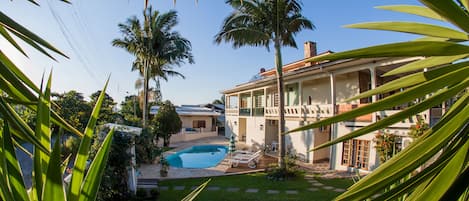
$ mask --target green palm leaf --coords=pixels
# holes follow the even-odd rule
[[[466,80],[451,88],[440,92],[425,100],[418,104],[412,106],[400,112],[383,119],[366,127],[359,129],[348,134],[338,138],[314,148],[313,150],[317,150],[347,140],[378,130],[399,122],[404,119],[417,114],[424,111],[429,107],[437,105],[446,100],[456,95],[469,84],[469,79]],[[402,93],[399,95],[404,96],[408,95],[408,93]]]
[[[438,151],[449,143],[453,137],[457,135],[462,127],[466,124],[466,118],[469,113],[468,96],[465,97],[465,98],[457,102],[447,114],[434,126],[421,137],[397,155],[379,167],[370,174],[351,187],[350,187],[348,191],[337,197],[337,200],[357,200],[364,199],[380,191],[381,189],[398,180],[412,171],[429,159],[435,155]]]
[[[5,164],[6,169],[2,169],[3,172],[9,187],[9,191],[10,191],[14,200],[28,200],[28,196],[26,191],[20,166],[16,156],[15,148],[13,147],[12,136],[10,135],[8,123],[4,123],[4,125],[2,133],[3,133],[1,137],[3,141],[4,161],[2,161],[2,164]]]
[[[39,100],[37,108],[37,115],[36,128],[35,132],[36,136],[43,146],[50,150],[51,145],[50,138],[51,140],[50,121],[50,106],[51,108],[50,99],[50,93],[52,73],[51,75],[50,73],[44,93],[39,95]],[[35,146],[34,150],[33,165],[34,174],[32,191],[34,196],[37,196],[37,198],[42,198],[42,192],[44,185],[43,181],[46,181],[47,173],[46,171],[50,165],[49,164],[49,155],[42,152],[37,148]],[[54,153],[51,154],[54,155]]]
[[[45,178],[44,189],[42,193],[42,200],[46,201],[48,200],[61,201],[65,201],[66,199],[63,183],[61,161],[60,134],[54,144],[53,150],[51,154],[49,164],[48,162],[47,174]]]
[[[372,22],[368,23],[363,23],[348,25],[345,27],[350,28],[366,29],[379,30],[383,30],[401,32],[415,34],[444,38],[459,40],[468,40],[469,36],[464,32],[458,31],[445,27],[435,25],[419,23],[411,22]]]
[[[437,20],[445,21],[439,14],[430,9],[426,7],[421,6],[409,5],[392,5],[388,6],[378,6],[375,8],[386,10],[394,11],[399,12],[412,14]]]
[[[400,89],[403,89],[414,86],[421,83],[437,78],[445,74],[449,73],[462,67],[469,66],[469,62],[463,62],[461,63],[448,65],[443,67],[432,70],[425,72],[420,72],[409,75],[389,82],[376,88],[362,93],[354,97],[347,99],[346,102],[372,96],[373,95],[381,94]],[[424,59],[419,61],[425,61]],[[412,62],[412,64],[416,62]]]
[[[112,143],[112,138],[114,134],[114,129],[111,130],[107,135],[102,144],[91,164],[88,172],[84,180],[79,199],[81,201],[95,200],[98,192],[101,179],[105,169],[107,160],[109,155],[110,148]]]
[[[426,97],[423,101],[404,110],[325,144],[314,148],[315,150],[383,128],[430,108],[435,105],[444,104],[449,100],[454,103],[438,122],[406,148],[350,188],[336,199],[341,200],[363,200],[387,190],[376,200],[402,200],[404,195],[409,200],[466,200],[468,185],[466,179],[469,174],[467,164],[469,123],[469,95],[468,91],[469,83],[468,61],[464,60],[469,56],[469,46],[467,46],[469,25],[469,14],[467,10],[467,1],[458,1],[459,5],[454,1],[428,0],[420,0],[426,7],[405,5],[378,7],[384,9],[413,14],[449,22],[461,30],[451,30],[444,27],[418,23],[404,22],[383,22],[352,25],[353,28],[360,28],[386,30],[424,35],[424,37],[413,41],[374,46],[317,57],[310,60],[311,61],[369,58],[396,57],[414,57],[422,60],[409,63],[385,74],[385,76],[414,72],[414,73],[387,83],[375,89],[366,92],[350,99],[362,98],[404,88],[405,90],[368,105],[356,109],[300,128],[289,131],[289,133],[300,131],[351,119],[370,113],[386,109],[422,97]],[[436,160],[427,167],[416,174],[409,176],[416,168],[430,160],[436,153],[441,153]],[[415,72],[426,68],[429,72]],[[462,75],[454,75],[455,71]]]
[[[408,42],[405,42],[388,44],[375,46],[348,51],[338,53],[315,57],[306,62],[312,62],[326,60],[334,60],[354,58],[367,58],[390,57],[398,57],[421,56],[451,56],[465,54],[469,51],[469,46],[454,43],[450,42],[430,41],[412,41]]]
[[[393,75],[410,72],[441,65],[447,64],[469,57],[469,54],[461,54],[463,55],[447,56],[439,56],[431,57],[421,60],[410,63],[393,70],[389,71],[382,76],[388,76]]]
[[[9,122],[14,128],[19,130],[20,132],[18,133],[20,138],[24,139],[36,146],[42,151],[48,154],[50,153],[49,149],[42,145],[35,135],[33,131],[27,124],[14,110],[9,104],[4,101],[2,97],[0,97],[0,113],[5,115],[2,117]]]
[[[67,58],[69,58],[59,50],[54,47],[46,41],[27,29],[21,25],[17,23],[2,12],[0,12],[0,25],[17,36],[21,38],[38,50],[44,53],[43,51],[45,51],[38,45],[40,45],[58,54]],[[54,58],[48,54],[45,55],[47,55],[51,58],[55,60],[55,58]]]
[[[12,45],[19,51],[24,55],[27,56],[23,49],[19,46],[16,42],[9,34],[6,30],[6,29],[1,26],[0,27],[0,35],[1,35]]]
[[[73,168],[73,172],[70,184],[69,192],[67,196],[69,201],[76,201],[80,198],[81,190],[83,184],[83,180],[85,173],[86,161],[88,160],[90,147],[92,138],[96,124],[99,114],[101,106],[105,96],[105,92],[109,81],[109,77],[100,95],[97,100],[96,104],[92,112],[91,116],[84,133],[85,134],[82,139],[80,145],[75,161],[74,167]]]
[[[448,1],[434,0],[420,0],[420,2],[441,16],[447,21],[451,23],[465,31],[467,34],[469,31],[469,16],[466,11],[465,11],[458,5],[453,1],[452,0]]]

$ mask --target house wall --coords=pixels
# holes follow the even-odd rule
[[[170,139],[171,144],[172,143],[177,142],[182,142],[195,140],[210,137],[214,137],[218,135],[218,133],[216,132],[202,132],[200,133],[191,133],[177,134],[173,134]]]
[[[265,145],[265,118],[263,117],[247,117],[246,120],[247,123],[246,128],[246,144],[256,149],[260,149],[264,147]],[[262,125],[262,129],[261,131],[261,126],[259,125]]]
[[[322,79],[317,79],[313,81],[310,81],[304,82],[302,87],[303,91],[303,104],[308,104],[309,95],[310,97],[311,95],[312,104],[329,104],[331,103],[330,84],[329,78],[320,78]]]
[[[193,121],[197,120],[201,120],[205,121],[205,128],[201,131],[211,131],[212,127],[212,118],[214,117],[208,116],[180,116],[180,118],[182,122],[182,127],[185,128],[193,128]]]
[[[311,161],[312,157],[311,153],[309,152],[313,147],[313,132],[311,131],[304,131],[300,132],[297,132],[286,135],[286,142],[287,152],[289,149],[298,156],[302,157],[303,159],[307,161]],[[303,124],[299,121],[286,121],[286,131],[291,130],[299,127],[299,126]]]
[[[238,116],[225,116],[225,137],[231,137],[231,135],[238,136],[238,130],[239,132],[238,123]],[[236,123],[236,124],[234,123],[235,121]]]
[[[314,130],[314,147],[318,146],[329,141],[330,139],[330,127],[327,127],[322,130],[317,128],[315,129]],[[313,152],[313,162],[320,162],[329,160],[330,156],[330,147],[325,148],[321,149],[320,149]]]
[[[272,141],[273,143],[274,141],[277,143],[279,142],[278,135],[278,120],[266,120],[265,126],[265,143],[268,145],[272,145]]]
[[[368,167],[369,167],[368,171],[370,171],[376,168],[379,164],[379,158],[377,154],[375,147],[374,149],[375,144],[373,141],[375,134],[376,133],[369,133],[371,134],[366,134],[359,137],[353,139],[364,140],[368,140],[370,141],[369,148],[369,158]],[[342,164],[342,157],[343,145],[344,144],[340,143],[336,145],[337,148],[335,164],[336,170],[346,170],[350,171],[351,169],[350,167],[343,165]],[[344,125],[346,124],[340,123],[337,125],[338,129],[338,137],[344,136],[345,135],[355,130],[359,129],[360,128],[352,127],[348,127]]]
[[[358,72],[353,72],[351,73],[343,74],[335,76],[336,84],[336,99],[337,103],[341,103],[346,101],[345,100],[354,96],[358,95],[360,90],[359,83],[359,76]],[[356,100],[355,100],[350,102],[352,104],[356,104],[360,102]]]
[[[303,92],[302,101],[304,105],[308,104],[309,97],[311,97],[312,104],[331,104],[331,95],[330,78],[321,78],[314,80],[304,82],[302,88]],[[356,95],[358,95],[360,90],[358,72],[354,72],[350,73],[335,76],[336,84],[336,99],[337,103],[343,102],[347,99]],[[353,101],[350,103],[354,104],[358,103],[358,101]]]

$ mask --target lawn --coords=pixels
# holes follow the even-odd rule
[[[303,178],[285,181],[271,181],[266,179],[265,173],[254,173],[256,174],[238,175],[234,176],[214,177],[207,187],[220,187],[221,190],[211,191],[206,189],[198,195],[197,201],[214,201],[218,200],[231,201],[257,201],[266,200],[291,201],[314,200],[331,200],[341,193],[320,189],[314,192],[307,190],[313,186]],[[206,178],[203,179],[186,179],[162,181],[160,182],[160,186],[168,186],[170,190],[162,190],[160,193],[160,201],[178,201],[191,192],[190,187],[199,185],[208,179]],[[332,179],[330,185],[332,186],[345,189],[353,183],[347,179]],[[231,187],[237,187],[241,189],[237,192],[227,192],[226,189]],[[250,188],[260,189],[258,193],[245,193],[245,191]],[[285,190],[297,190],[299,194],[286,194]],[[174,186],[185,186],[185,190],[181,191],[174,190]],[[267,190],[278,190],[280,194],[267,194]],[[320,180],[326,184],[329,180]]]

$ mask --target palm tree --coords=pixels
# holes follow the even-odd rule
[[[315,150],[382,129],[441,104],[452,103],[451,107],[444,114],[440,120],[425,131],[409,146],[380,166],[367,176],[352,186],[335,200],[366,200],[370,198],[378,200],[396,200],[400,198],[407,200],[469,200],[469,184],[467,180],[469,173],[469,68],[469,22],[469,1],[439,0],[419,0],[423,6],[409,5],[379,6],[380,9],[411,14],[445,22],[437,25],[414,22],[378,22],[354,24],[347,27],[354,28],[392,31],[416,34],[421,37],[415,40],[374,46],[317,57],[307,62],[330,60],[390,57],[408,57],[421,56],[423,60],[412,62],[386,73],[382,76],[388,76],[400,74],[405,75],[399,79],[363,93],[349,100],[364,98],[398,89],[404,90],[373,103],[288,132],[295,132],[305,130],[351,119],[366,114],[383,110],[427,96],[423,101],[411,106],[400,112],[314,148]],[[414,171],[425,163],[430,164],[422,170],[417,172]],[[436,160],[431,159],[436,156]]]
[[[143,26],[135,16],[128,19],[126,23],[118,25],[120,30],[124,37],[119,39],[115,39],[111,42],[114,46],[123,48],[136,57],[131,70],[138,70],[144,79],[143,123],[143,126],[146,127],[148,116],[148,97],[149,79],[154,77],[158,87],[159,77],[167,81],[169,76],[180,76],[184,78],[181,74],[173,70],[174,66],[179,66],[183,64],[187,61],[192,64],[194,62],[191,50],[191,43],[177,32],[172,30],[178,23],[176,11],[170,11],[166,13],[162,13],[155,11],[150,7],[144,10],[144,21]]]
[[[301,14],[302,6],[299,0],[246,0],[242,1],[236,0],[229,0],[225,1],[235,9],[224,21],[220,32],[215,35],[215,43],[228,42],[232,42],[235,49],[245,45],[256,46],[265,46],[269,51],[271,43],[274,45],[275,57],[275,62],[277,73],[277,85],[279,97],[279,112],[280,116],[279,131],[279,135],[280,149],[279,166],[284,169],[285,165],[284,161],[285,153],[285,136],[281,134],[285,132],[284,101],[282,66],[281,46],[288,46],[298,48],[293,36],[303,29],[314,30],[314,25]]]

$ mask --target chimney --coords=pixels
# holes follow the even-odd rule
[[[309,58],[317,55],[316,44],[315,42],[308,41],[304,43],[304,58]]]

